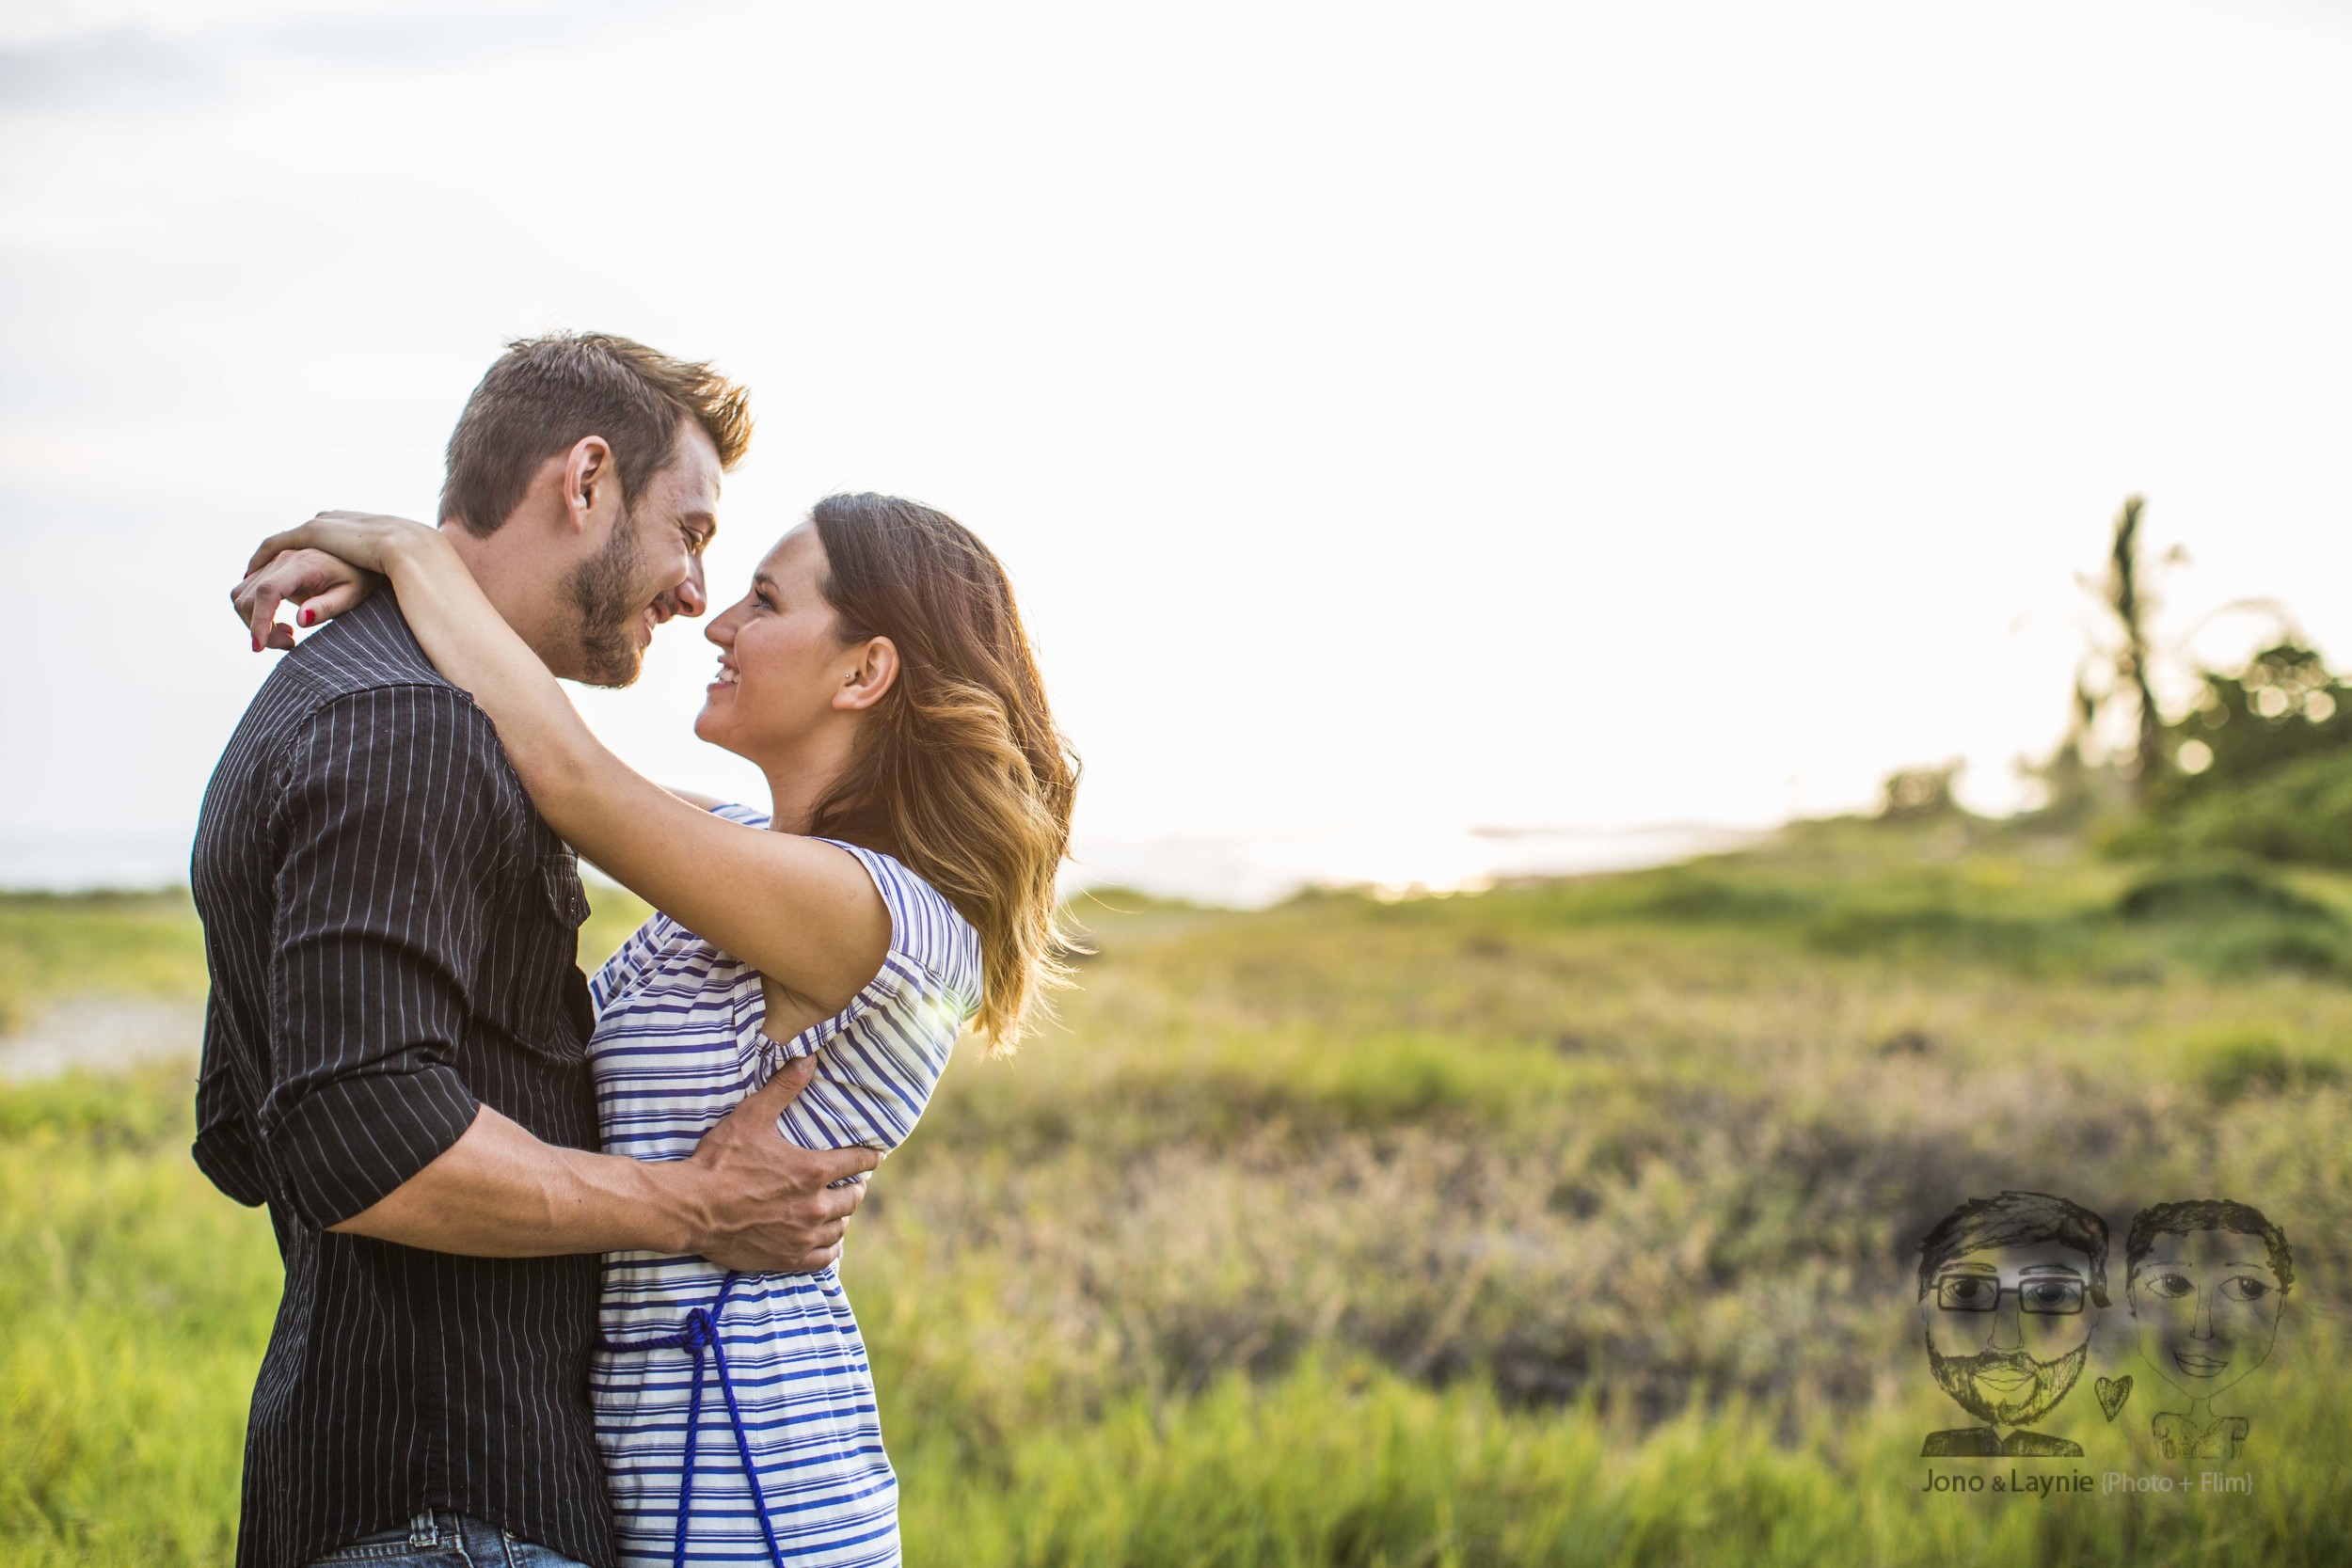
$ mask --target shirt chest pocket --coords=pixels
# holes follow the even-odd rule
[[[534,863],[518,871],[505,901],[511,916],[506,928],[493,936],[492,990],[481,1000],[482,1013],[516,1042],[537,1053],[569,1061],[581,1059],[596,1020],[585,981],[579,969],[579,932],[590,911],[574,855],[561,848],[539,852]]]

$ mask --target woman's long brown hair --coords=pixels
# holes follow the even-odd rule
[[[866,724],[850,766],[817,805],[810,832],[891,853],[931,884],[977,929],[984,963],[978,1020],[993,1053],[1011,1049],[1046,990],[1068,981],[1067,941],[1057,922],[1056,879],[1066,851],[1080,762],[1056,725],[1009,579],[995,556],[968,530],[937,510],[890,496],[857,494],[828,497],[811,514],[829,563],[824,592],[846,642],[887,636],[900,655],[898,675]]]

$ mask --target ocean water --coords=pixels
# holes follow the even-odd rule
[[[1762,837],[1758,831],[1696,824],[1663,824],[1604,829],[1383,826],[1282,833],[1162,836],[1081,840],[1064,877],[1065,893],[1115,886],[1198,903],[1248,908],[1272,904],[1310,887],[1357,887],[1391,898],[1476,891],[1512,878],[1575,875],[1661,864],[1743,847]]]
[[[1062,882],[1066,893],[1113,886],[1202,904],[1246,908],[1266,906],[1309,887],[1357,887],[1389,898],[1473,891],[1511,878],[1581,874],[1660,864],[1740,847],[1761,836],[1754,830],[1695,824],[1645,825],[1608,829],[1435,827],[1391,825],[1311,832],[1082,837]],[[183,833],[0,834],[0,889],[71,892],[185,885],[190,845]]]
[[[193,832],[11,832],[0,833],[0,891],[84,892],[104,890],[147,890],[187,885]]]

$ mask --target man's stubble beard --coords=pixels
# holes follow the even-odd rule
[[[1939,1386],[1973,1417],[1991,1425],[2024,1427],[2046,1415],[2065,1398],[2078,1379],[2088,1359],[2089,1340],[2054,1361],[2041,1361],[2024,1354],[1983,1353],[1947,1357],[1929,1345],[1931,1370]],[[2019,1398],[1993,1406],[1982,1398],[1973,1382],[1977,1371],[1994,1368],[2012,1369],[2030,1373],[2034,1380]]]
[[[576,565],[564,578],[564,591],[573,610],[583,683],[601,688],[622,688],[632,684],[642,672],[643,653],[634,635],[637,619],[647,607],[639,583],[642,555],[626,509],[598,554]]]

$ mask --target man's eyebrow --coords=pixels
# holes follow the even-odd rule
[[[1955,1260],[1945,1265],[1937,1271],[1938,1275],[1949,1273],[1962,1273],[1997,1275],[1999,1271],[1995,1266],[1988,1263],[1962,1261]]]
[[[2019,1271],[2020,1276],[2047,1274],[2060,1274],[2079,1277],[2081,1271],[2074,1265],[2058,1262],[2052,1262],[2026,1266]]]
[[[715,536],[718,529],[717,515],[707,510],[696,510],[681,514],[681,521],[698,527],[705,542]]]

